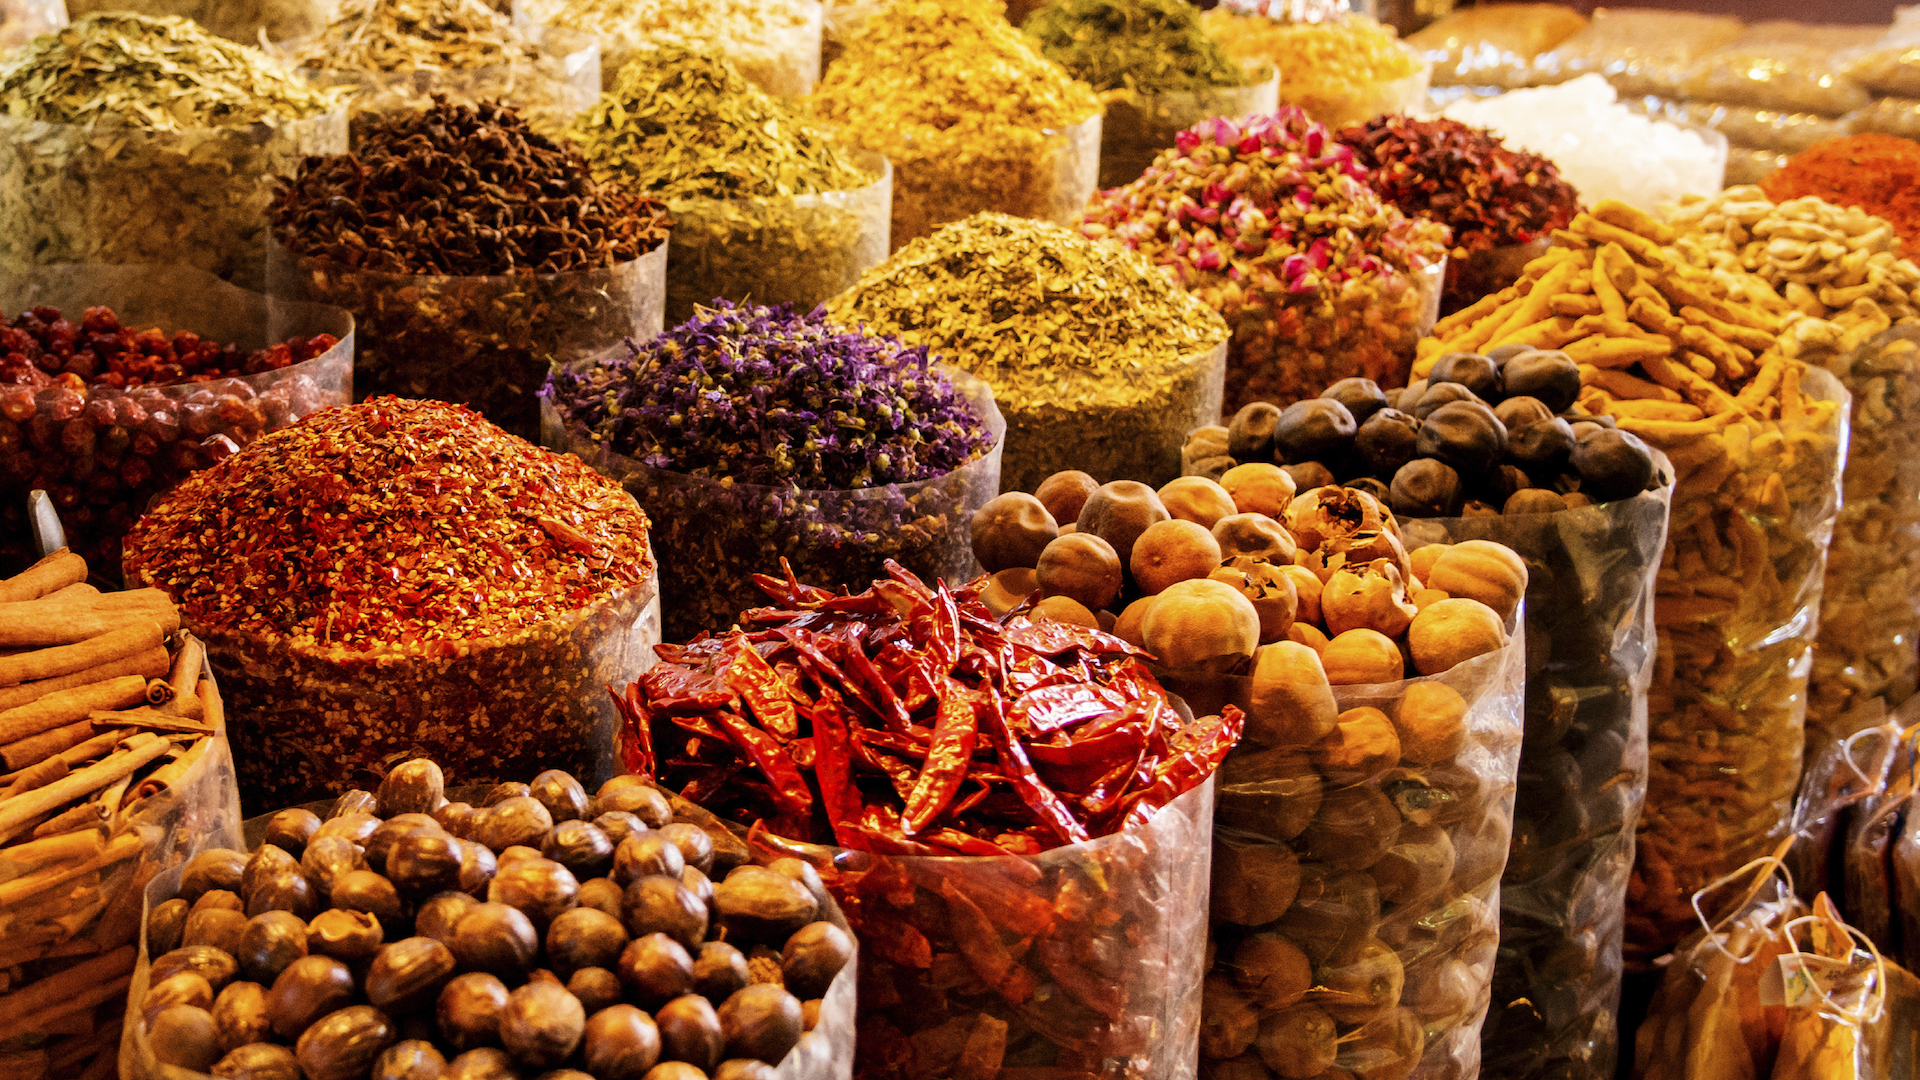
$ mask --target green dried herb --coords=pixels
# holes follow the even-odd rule
[[[1198,10],[1181,0],[1055,0],[1026,19],[1022,30],[1037,42],[1044,54],[1099,91],[1125,90],[1140,93],[1192,92],[1211,87],[1239,86],[1245,81],[1243,70],[1200,25]]]
[[[818,6],[802,0],[526,0],[524,8],[535,21],[603,37],[603,78],[607,90],[638,49],[667,45],[717,50],[733,61],[753,84],[782,97],[800,97],[811,91],[819,76],[821,15]]]
[[[1178,288],[1147,260],[1120,247],[1091,241],[1063,227],[997,213],[980,213],[906,246],[826,305],[830,319],[932,348],[935,356],[989,381],[1009,426],[1002,487],[1025,491],[1054,470],[1077,467],[1101,479],[1126,478],[1164,482],[1176,475],[1185,421],[1218,422],[1224,354],[1212,358],[1231,334],[1219,314]]]
[[[511,19],[479,0],[346,0],[335,19],[317,36],[300,44],[294,54],[298,66],[317,69],[390,72],[472,68],[536,61],[542,52],[513,26]]]
[[[160,131],[243,126],[309,118],[333,110],[339,93],[312,88],[261,51],[210,35],[184,18],[110,13],[85,16],[55,33],[44,35],[0,63],[0,101],[14,118],[80,125],[103,120]]]

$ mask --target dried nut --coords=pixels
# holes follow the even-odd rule
[[[988,573],[997,573],[1008,568],[1036,566],[1042,552],[1059,534],[1058,525],[1043,503],[1035,496],[1017,492],[1003,492],[974,513],[971,522],[972,551]]]
[[[1417,682],[1409,686],[1394,710],[1394,727],[1399,737],[1402,759],[1413,765],[1432,765],[1455,758],[1465,747],[1467,738],[1467,703],[1457,691],[1441,682]]]
[[[1423,675],[1439,674],[1466,660],[1495,651],[1506,644],[1505,632],[1499,617],[1492,609],[1476,600],[1455,597],[1432,604],[1416,616],[1409,629],[1409,643],[1416,669]]]
[[[1291,475],[1278,466],[1264,461],[1252,460],[1228,470],[1221,478],[1220,485],[1230,496],[1238,513],[1256,514],[1279,519],[1298,493]]]
[[[1404,661],[1400,649],[1391,638],[1371,628],[1355,628],[1335,636],[1320,653],[1319,657],[1327,679],[1332,685],[1359,685],[1397,682],[1404,677]],[[1412,626],[1417,626],[1420,616],[1416,616]]]
[[[1228,671],[1252,656],[1259,643],[1260,618],[1253,604],[1240,591],[1223,582],[1203,578],[1178,582],[1159,593],[1142,622],[1148,649],[1167,667]]]
[[[1221,562],[1222,554],[1220,546],[1206,527],[1196,522],[1176,518],[1151,524],[1137,539],[1132,551],[1130,570],[1134,581],[1149,595],[1156,595],[1179,582],[1207,577]]]
[[[1392,723],[1380,709],[1364,706],[1347,710],[1340,715],[1334,730],[1314,747],[1314,762],[1325,776],[1336,783],[1357,783],[1382,774],[1398,765],[1401,758],[1401,747]]]
[[[432,814],[444,800],[445,778],[439,765],[428,758],[415,758],[396,765],[383,780],[376,795],[378,817],[390,818],[403,814]]]
[[[1176,479],[1163,486],[1158,493],[1162,503],[1174,519],[1193,522],[1210,530],[1220,519],[1239,512],[1235,501],[1222,485],[1210,479],[1197,476],[1185,476]]]

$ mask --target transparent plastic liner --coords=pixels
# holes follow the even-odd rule
[[[863,1080],[893,1080],[1098,1075],[1120,1080],[1192,1080],[1196,1073],[1215,778],[1211,778],[1159,810],[1146,825],[1028,857],[980,858],[893,857],[800,844],[756,833],[770,854],[802,856],[817,865],[830,892],[840,901],[861,945],[858,1071]]]
[[[209,32],[248,45],[258,45],[263,34],[270,41],[317,33],[335,18],[340,6],[340,0],[69,0],[66,11],[73,19],[98,12],[127,11],[150,16],[180,15],[191,19]]]
[[[1007,425],[1006,451],[1001,470],[1001,490],[1029,492],[1053,473],[1066,470],[1086,471],[1101,483],[1127,478],[1158,486],[1180,476],[1180,454],[1187,430],[1217,421],[1221,413],[1229,343],[1224,342],[1210,350],[1188,357],[1156,373],[1135,376],[1119,399],[1106,392],[1084,400],[1071,397],[1073,390],[1054,386],[1067,400],[1017,401],[1003,392],[1000,402]]]
[[[619,25],[585,26],[559,23],[565,9],[565,0],[511,0],[513,22],[527,30],[543,26],[572,29],[592,37],[600,46],[601,91],[611,90],[618,73],[639,51],[662,41],[676,41],[696,48],[716,50],[730,60],[750,82],[774,96],[797,100],[811,93],[820,78],[824,19],[822,4],[808,0],[799,2],[804,15],[799,25],[768,28],[763,37],[753,38],[707,36],[700,28],[642,25],[638,10],[628,12],[629,21]]]
[[[1842,122],[1846,128],[1841,134],[1872,133],[1885,134],[1908,138],[1920,138],[1920,100],[1890,97],[1880,99],[1847,115]]]
[[[1432,66],[1434,86],[1526,86],[1534,57],[1588,26],[1586,17],[1563,5],[1546,3],[1516,4],[1503,3],[1454,11],[1405,39]]]
[[[1402,79],[1365,82],[1342,79],[1326,79],[1316,82],[1298,77],[1284,81],[1280,95],[1282,103],[1299,106],[1314,120],[1334,131],[1366,122],[1380,115],[1408,113],[1426,98],[1432,73],[1431,65],[1422,60],[1414,73]]]
[[[1833,363],[1833,372],[1852,395],[1850,438],[1843,481],[1844,494],[1827,561],[1807,709],[1807,733],[1810,747],[1848,735],[1908,700],[1920,679],[1920,325],[1898,325]]]
[[[1838,117],[1710,101],[1677,101],[1650,96],[1642,101],[1628,103],[1659,118],[1712,129],[1722,133],[1734,147],[1777,151],[1786,154],[1797,153],[1817,143],[1853,133],[1855,128],[1851,117]]]
[[[352,317],[338,308],[277,300],[227,284],[205,272],[182,266],[58,265],[37,268],[26,274],[0,274],[0,313],[10,318],[33,306],[54,306],[77,325],[86,307],[104,305],[113,308],[125,327],[191,331],[204,339],[253,351],[297,337],[333,334],[340,343],[314,359],[251,376],[132,389],[0,386],[0,576],[19,572],[37,559],[26,509],[28,491],[46,488],[60,511],[69,545],[86,559],[96,576],[118,579],[122,538],[150,501],[185,476],[314,411],[350,401],[355,337]]]
[[[628,338],[647,339],[663,330],[667,241],[638,259],[605,269],[556,274],[455,277],[398,274],[363,270],[293,253],[276,242],[269,251],[271,293],[334,305],[352,312],[361,332],[354,379],[355,400],[386,394],[466,403],[512,434],[537,442],[540,430],[537,394],[551,368],[603,353]]]
[[[861,30],[869,19],[884,9],[885,4],[860,1],[849,3],[828,3],[823,6],[822,68],[829,66],[843,54],[851,38]]]
[[[306,155],[340,155],[348,150],[347,113],[342,109],[313,118],[270,125],[163,132],[115,125],[81,126],[0,117],[0,272],[23,272],[36,265],[60,263],[182,263],[255,290],[265,282],[269,233],[267,212],[277,181],[293,177]]]
[[[1630,8],[1605,8],[1595,11],[1590,26],[1534,58],[1532,84],[1537,85],[1557,84],[1591,73],[1602,74],[1624,94],[1672,94],[1681,70],[1695,59],[1732,42],[1741,33],[1742,22],[1736,17]]]
[[[852,286],[862,273],[887,257],[893,193],[891,165],[879,155],[859,151],[854,159],[879,179],[861,188],[811,195],[733,200],[680,199],[667,206],[674,230],[666,275],[666,324],[677,326],[693,316],[695,306],[708,304],[716,298],[760,304],[792,304],[803,312]]]
[[[1633,498],[1549,514],[1441,519],[1401,519],[1402,536],[1409,553],[1427,544],[1484,539],[1506,545],[1526,560],[1529,572],[1526,605],[1525,739],[1520,754],[1513,837],[1501,887],[1499,951],[1492,978],[1492,1005],[1481,1035],[1483,1073],[1503,1078],[1552,1077],[1593,1080],[1613,1077],[1619,1050],[1615,1022],[1620,997],[1625,894],[1634,851],[1634,832],[1646,794],[1647,740],[1646,694],[1654,656],[1654,575],[1664,550],[1671,483]],[[1656,474],[1671,478],[1671,466],[1656,450]]]
[[[1381,275],[1345,283],[1324,306],[1311,297],[1289,306],[1282,297],[1264,320],[1256,322],[1235,311],[1222,312],[1236,328],[1229,352],[1225,411],[1228,416],[1250,402],[1267,401],[1282,406],[1313,396],[1344,377],[1361,376],[1373,379],[1384,389],[1407,384],[1417,342],[1438,320],[1447,258],[1440,261],[1416,267],[1407,273]]]
[[[961,372],[942,368],[995,436],[992,448],[976,460],[946,474],[918,482],[857,489],[811,491],[719,481],[651,467],[600,445],[564,421],[550,400],[542,400],[542,444],[578,456],[601,473],[621,483],[637,500],[651,520],[650,538],[660,570],[666,637],[684,642],[704,630],[719,633],[733,625],[741,610],[765,605],[766,597],[751,581],[755,573],[779,574],[784,557],[800,579],[824,587],[845,586],[857,590],[886,575],[884,562],[891,558],[925,580],[965,581],[975,575],[970,535],[972,514],[999,493],[1007,427],[986,384]]]
[[[1498,933],[1501,873],[1507,861],[1522,727],[1526,641],[1516,622],[1508,624],[1509,644],[1438,675],[1388,684],[1332,687],[1336,708],[1375,707],[1393,716],[1412,687],[1436,682],[1455,690],[1467,703],[1465,743],[1455,756],[1423,767],[1403,761],[1358,781],[1337,783],[1317,772],[1311,744],[1260,738],[1301,722],[1287,706],[1257,708],[1253,679],[1198,672],[1163,672],[1161,681],[1201,715],[1230,701],[1250,710],[1247,737],[1223,764],[1217,779],[1208,955],[1201,1047],[1204,1068],[1215,1074],[1257,1066],[1308,1076],[1322,1063],[1362,1076],[1428,1079],[1476,1076]],[[1301,1033],[1337,1030],[1337,1040],[1300,1039]],[[1300,1043],[1319,1043],[1335,1060],[1318,1059]]]
[[[1792,155],[1786,152],[1730,146],[1725,177],[1727,187],[1758,184],[1774,171],[1784,166]]]
[[[1078,124],[1011,146],[984,141],[978,145],[936,152],[918,151],[910,145],[886,150],[895,165],[895,186],[890,241],[893,250],[980,211],[994,211],[1066,225],[1072,223],[1097,188],[1103,119],[1098,112]]]
[[[1799,45],[1782,41],[1746,44],[1738,43],[1695,60],[1682,71],[1677,87],[1680,95],[1691,100],[1721,102],[1747,107],[1838,116],[1868,104],[1871,96],[1867,89],[1842,73],[1843,64],[1834,50],[1816,45]]]
[[[1098,186],[1103,189],[1125,185],[1139,178],[1161,152],[1174,147],[1176,134],[1207,119],[1220,116],[1237,119],[1249,115],[1274,112],[1279,102],[1279,74],[1269,61],[1245,61],[1247,84],[1234,87],[1214,87],[1196,91],[1138,94],[1108,102],[1102,124]]]
[[[292,645],[283,637],[228,632],[204,634],[212,662],[230,693],[229,725],[246,805],[264,807],[303,802],[356,786],[372,789],[395,759],[427,755],[443,766],[450,784],[521,781],[548,767],[566,769],[591,787],[620,771],[615,745],[618,717],[605,687],[625,684],[649,667],[661,637],[657,575],[538,625],[489,638],[435,642],[370,652]]]
[[[6,4],[0,4],[0,48],[11,49],[25,44],[39,35],[55,31],[66,25],[69,20],[64,0],[7,0]]]
[[[1470,306],[1481,298],[1501,291],[1517,282],[1528,263],[1545,254],[1551,244],[1551,238],[1545,235],[1526,244],[1505,245],[1473,252],[1464,258],[1448,257],[1439,311],[1441,317]]]
[[[1840,403],[1822,426],[1807,418],[1744,421],[1719,434],[1676,440],[1646,438],[1670,457],[1677,477],[1666,553],[1656,579],[1657,654],[1649,698],[1649,788],[1628,897],[1626,954],[1629,970],[1639,970],[1675,945],[1693,922],[1691,895],[1709,882],[1771,850],[1790,827],[1791,807],[1801,773],[1807,686],[1829,542],[1838,510],[1848,431],[1848,393],[1831,374],[1813,367],[1801,377],[1801,391],[1813,400]]]
[[[600,45],[590,36],[559,28],[530,26],[522,31],[542,48],[538,59],[471,68],[388,72],[301,68],[298,73],[315,85],[326,87],[349,86],[357,89],[348,102],[352,122],[357,125],[367,116],[430,109],[433,95],[445,95],[455,105],[497,101],[513,106],[533,129],[557,141],[575,116],[591,107],[598,98],[602,87]],[[304,43],[288,41],[276,51],[291,58]]]

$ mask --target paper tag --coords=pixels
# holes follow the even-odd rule
[[[1760,980],[1757,989],[1760,1003],[1766,1006],[1783,1005],[1790,1008],[1823,1003],[1829,999],[1836,984],[1850,972],[1850,962],[1804,953],[1788,953],[1780,956],[1775,965],[1769,968]]]

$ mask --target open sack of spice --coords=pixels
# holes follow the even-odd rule
[[[102,581],[120,579],[121,539],[151,500],[189,474],[225,458],[264,434],[326,407],[350,401],[355,337],[352,317],[338,308],[276,300],[225,283],[204,271],[185,266],[59,265],[0,275],[0,312],[15,313],[4,319],[8,358],[0,362],[0,573],[18,573],[33,561],[35,549],[27,514],[28,492],[45,489],[59,512],[67,541]]]
[[[967,532],[971,515],[997,493],[1006,426],[985,383],[934,362],[925,345],[908,346],[895,337],[829,324],[822,313],[716,302],[666,334],[552,375],[542,393],[544,442],[572,453],[630,491],[650,517],[652,545],[659,552],[667,637],[676,641],[729,628],[742,612],[765,599],[752,578],[786,564],[827,587],[864,587],[894,562],[928,578],[962,578],[972,571]]]
[[[198,641],[182,632],[175,606],[155,590],[101,594],[85,583],[87,564],[63,548],[0,584],[0,770],[0,959],[1,1072],[18,1077],[114,1077],[126,991],[134,970],[142,897],[147,882],[191,856],[205,837],[238,824],[239,807],[220,700]]]
[[[648,519],[626,492],[577,459],[532,446],[455,404],[385,397],[321,411],[188,478],[154,503],[126,540],[128,582],[159,588],[179,603],[183,622],[205,641],[232,701],[232,735],[248,804],[271,806],[321,796],[385,771],[395,755],[430,751],[459,783],[492,782],[545,767],[563,767],[594,780],[612,774],[615,713],[603,690],[644,669],[659,638],[658,571],[647,539]]]
[[[1714,883],[1696,899],[1696,910],[1729,909],[1723,917],[1698,916],[1702,925],[1677,950],[1655,994],[1647,1021],[1637,1033],[1635,1080],[1769,1077],[1778,1080],[1847,1080],[1910,1075],[1915,1063],[1913,1018],[1920,981],[1877,952],[1870,940],[1846,922],[1824,892],[1804,903],[1795,894],[1777,855],[1757,861]]]
[[[608,1080],[645,1077],[845,1080],[853,1058],[856,948],[845,918],[810,867],[793,860],[750,866],[748,848],[710,815],[629,775],[613,776],[593,793],[565,770],[543,770],[527,781],[451,789],[433,760],[399,762],[370,790],[260,816],[149,889],[143,952],[129,1007],[124,1076],[474,1077],[531,1075],[573,1070]]]
[[[791,579],[760,578],[775,605],[747,613],[744,630],[662,650],[662,661],[623,694],[628,764],[737,825],[757,847],[813,862],[862,943],[860,1072],[893,1077],[1010,1076],[1035,1068],[1149,1077],[1194,1075],[1214,768],[1241,734],[1238,709],[1195,720],[1160,688],[1132,646],[1103,632],[1036,617],[994,618],[974,585],[930,587],[897,567],[861,594],[835,594]]]

